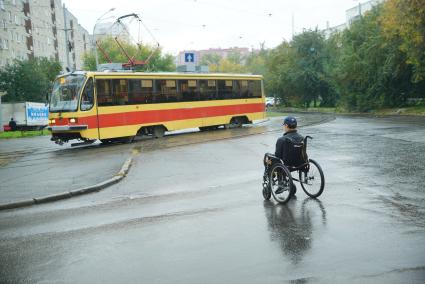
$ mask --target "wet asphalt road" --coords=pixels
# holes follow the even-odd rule
[[[134,163],[127,177],[120,183],[98,193],[49,204],[23,209],[0,212],[0,282],[21,283],[97,283],[281,283],[287,281],[299,283],[423,283],[425,278],[425,197],[423,183],[425,172],[425,120],[416,118],[378,118],[338,117],[323,124],[302,127],[300,132],[314,137],[309,149],[309,155],[320,163],[325,172],[326,186],[324,193],[318,200],[307,198],[298,184],[297,197],[284,207],[271,201],[263,201],[261,194],[262,159],[264,152],[272,151],[279,132],[273,132],[278,122],[272,121],[260,132],[249,128],[203,133],[176,135],[159,142],[142,141],[126,146],[114,146],[106,153],[118,153],[133,150]],[[224,136],[253,134],[238,138],[221,139]]]
[[[158,140],[147,137],[137,138],[137,143],[127,144],[104,145],[97,142],[89,146],[71,147],[69,143],[60,146],[51,142],[49,136],[7,140],[0,140],[0,205],[16,202],[20,202],[79,189],[102,182],[117,174],[125,160],[130,156],[138,153],[179,146],[244,136],[273,131],[280,126],[269,123],[260,123],[248,126],[243,129],[234,129],[226,131],[222,129],[212,132],[207,132],[200,134],[198,129],[191,129],[169,133],[165,139]],[[316,114],[305,116],[300,125],[309,125],[326,122],[333,118],[332,116]]]

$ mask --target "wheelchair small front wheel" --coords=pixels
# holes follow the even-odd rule
[[[275,164],[272,168],[270,172],[269,182],[270,184],[271,193],[276,201],[282,204],[288,202],[293,195],[293,182],[292,177],[289,170],[282,164]]]
[[[263,186],[262,193],[263,197],[265,200],[269,200],[271,197],[271,193],[270,184],[268,180],[264,180],[266,181],[263,181]]]
[[[300,170],[299,173],[299,177],[300,183],[305,193],[312,198],[316,198],[320,196],[323,192],[325,184],[324,174],[319,164],[313,159],[309,159],[309,164],[308,171],[304,171]]]

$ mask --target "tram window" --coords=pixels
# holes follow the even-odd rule
[[[255,80],[257,81],[249,81],[248,84],[249,93],[250,97],[257,98],[261,98],[262,96],[261,85],[261,81],[257,80],[259,81]]]
[[[195,80],[178,80],[180,97],[180,101],[195,101],[199,100],[199,98],[197,90],[197,81]]]
[[[216,81],[214,80],[201,80],[199,81],[200,91],[200,100],[215,100],[216,98],[217,91],[216,88]]]
[[[113,105],[113,98],[111,90],[110,81],[111,80],[104,80],[98,79],[100,80],[96,80],[97,98],[98,106],[109,106]]]
[[[93,79],[91,78],[90,77],[86,84],[82,94],[80,109],[83,111],[85,111],[90,110],[93,106],[94,102],[93,83]]]
[[[178,100],[178,97],[176,85],[176,81],[174,80],[156,80],[155,83],[155,88],[154,101],[155,103],[159,103],[174,102]]]
[[[176,81],[174,80],[165,80],[166,84],[166,87],[169,88],[175,88],[176,86]]]
[[[155,80],[154,83],[154,94],[152,102],[155,103],[160,103],[165,101],[165,97],[162,93],[163,85],[165,88],[165,80]]]
[[[166,86],[164,94],[166,95],[166,101],[169,102],[177,102],[181,100],[180,95],[177,91],[177,89],[176,80],[166,80]]]
[[[123,105],[128,104],[128,80],[124,79],[114,79],[113,81],[112,79],[113,89],[114,105]]]
[[[248,81],[246,80],[241,80],[240,82],[239,80],[240,86],[240,97],[243,98],[249,98],[249,94]]]
[[[233,81],[232,98],[235,99],[241,98],[241,92],[240,94],[241,88],[241,81],[236,80],[234,81]]]
[[[145,101],[143,97],[142,98],[141,84],[140,80],[136,80],[132,79],[128,81],[128,103],[131,104],[138,104],[145,103]]]
[[[129,104],[140,104],[151,103],[152,101],[153,87],[152,80],[146,80],[132,79],[130,80],[129,81]]]
[[[146,99],[146,103],[152,103],[153,91],[153,80],[141,80],[142,94]]]
[[[231,80],[218,80],[218,99],[231,99],[232,97],[233,85],[233,81]]]

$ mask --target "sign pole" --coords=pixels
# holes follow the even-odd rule
[[[1,100],[2,96],[7,94],[7,92],[0,91],[0,132],[4,132],[2,117],[2,105]]]

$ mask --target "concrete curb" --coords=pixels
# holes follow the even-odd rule
[[[4,210],[13,209],[46,203],[65,199],[81,195],[90,193],[97,192],[121,181],[127,174],[129,170],[132,163],[132,157],[129,157],[123,164],[119,172],[115,175],[109,179],[100,183],[90,186],[70,191],[57,194],[34,198],[29,200],[25,200],[11,203],[4,204],[0,204],[0,211]]]

